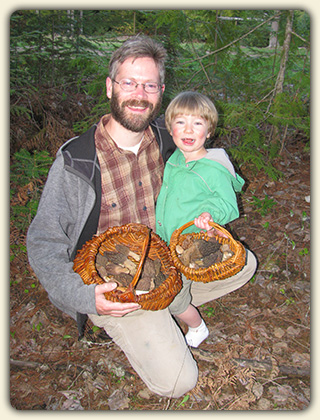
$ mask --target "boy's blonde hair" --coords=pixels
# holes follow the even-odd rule
[[[218,114],[216,109],[213,103],[209,98],[202,94],[198,92],[190,91],[186,91],[177,95],[170,103],[166,111],[165,116],[165,122],[167,130],[171,133],[171,126],[173,119],[182,114],[200,116],[208,122],[209,126],[208,130],[211,136],[213,136],[218,120]]]

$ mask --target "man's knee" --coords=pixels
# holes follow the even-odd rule
[[[191,363],[187,364],[179,373],[177,377],[172,376],[168,378],[167,382],[161,386],[160,384],[155,383],[149,384],[149,389],[153,392],[159,395],[171,398],[178,398],[190,391],[196,386],[198,378],[198,368],[196,363],[193,359]]]
[[[196,386],[198,379],[198,369],[196,366],[196,368],[191,371],[193,372],[189,372],[189,374],[184,377],[183,377],[176,383],[172,393],[172,398],[178,398],[190,391]]]

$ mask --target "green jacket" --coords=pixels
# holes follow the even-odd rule
[[[236,172],[224,149],[208,149],[207,155],[202,159],[186,163],[183,153],[177,148],[167,162],[165,167],[163,184],[157,202],[156,212],[157,232],[168,244],[174,230],[197,217],[204,212],[208,212],[212,215],[214,222],[223,225],[239,217],[239,212],[237,203],[236,192],[240,192],[245,182]],[[194,226],[189,227],[183,233],[200,230]]]

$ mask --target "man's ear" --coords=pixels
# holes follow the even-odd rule
[[[106,83],[106,93],[108,98],[111,99],[112,95],[112,81],[109,76],[108,78],[107,76]]]

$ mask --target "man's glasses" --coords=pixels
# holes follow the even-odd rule
[[[136,83],[135,81],[128,79],[123,79],[119,82],[113,79],[112,81],[118,84],[122,90],[128,92],[132,92],[136,90],[138,86],[138,85],[142,85],[146,93],[156,93],[160,91],[161,87],[161,86],[156,83],[152,82],[142,83]]]

